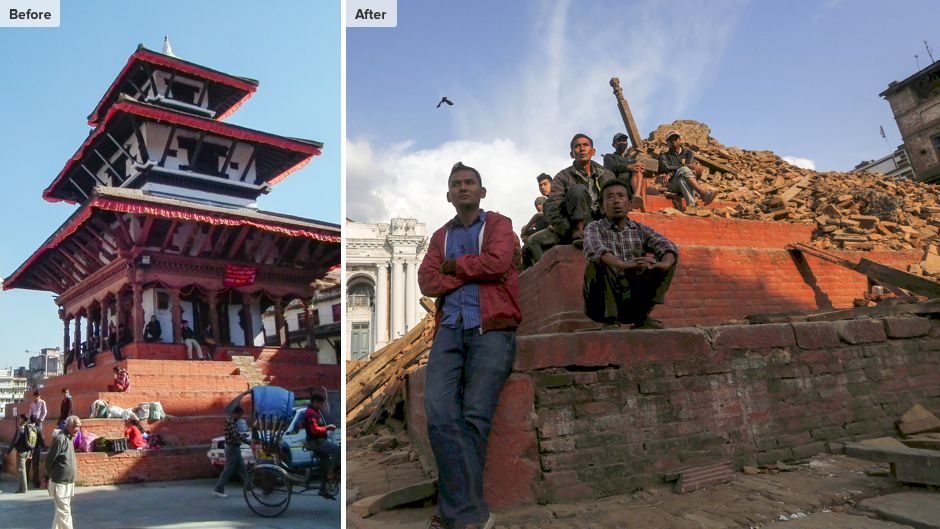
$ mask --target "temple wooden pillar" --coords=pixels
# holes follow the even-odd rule
[[[65,356],[66,361],[70,350],[70,339],[69,328],[71,320],[72,319],[63,314],[63,353]],[[67,372],[68,364],[66,362],[64,367],[63,372]]]
[[[246,293],[242,293],[242,298],[241,319],[245,346],[254,346],[254,338],[252,316],[251,312],[252,298],[254,297]]]
[[[209,323],[212,329],[212,338],[216,340],[216,344],[221,344],[221,336],[219,324],[218,303],[218,292],[210,290],[207,294],[207,300],[209,307]]]
[[[275,331],[277,338],[277,344],[282,347],[285,347],[289,345],[289,332],[288,332],[284,315],[284,311],[283,298],[279,296],[274,298],[274,311]]]
[[[80,365],[79,360],[79,356],[81,353],[81,314],[80,312],[76,314],[74,321],[74,326],[73,345],[74,355],[76,362],[76,370]]]
[[[105,340],[105,336],[107,332],[108,324],[109,302],[109,295],[105,294],[101,302],[101,309],[99,327],[99,346],[102,351],[104,350]]]
[[[136,281],[132,284],[133,300],[133,305],[131,310],[133,330],[133,336],[134,342],[143,342],[144,313],[143,306],[143,286],[140,281]]]
[[[170,290],[171,310],[173,344],[174,343],[182,343],[181,325],[182,323],[182,309],[180,295],[180,291],[177,287]]]
[[[90,307],[86,309],[86,330],[85,334],[86,346],[86,351],[90,353],[94,327],[93,311],[94,310]]]

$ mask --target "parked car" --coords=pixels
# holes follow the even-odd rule
[[[302,429],[301,424],[306,406],[295,406],[293,418],[282,441],[285,457],[285,463],[291,466],[303,468],[316,466],[317,460],[316,456],[308,451],[304,450],[304,445],[306,438],[306,432]],[[210,448],[207,454],[209,461],[220,473],[225,466],[225,439],[223,435],[212,439]],[[250,433],[246,432],[242,434],[246,443],[241,445],[241,453],[247,468],[250,469],[255,463],[254,455],[249,444],[250,440]],[[339,445],[341,437],[339,430],[335,430],[329,433],[330,440]]]

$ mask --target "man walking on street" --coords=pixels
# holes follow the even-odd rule
[[[248,479],[246,468],[241,452],[242,437],[238,431],[237,424],[242,417],[244,410],[240,407],[236,407],[232,411],[230,416],[226,418],[224,430],[225,440],[225,463],[223,471],[216,482],[214,492],[216,496],[223,498],[228,496],[224,491],[224,486],[236,471],[243,483],[247,483]]]
[[[72,529],[72,520],[70,504],[71,499],[74,494],[74,484],[76,479],[77,469],[73,440],[81,425],[80,417],[72,415],[65,419],[65,427],[53,440],[45,463],[48,480],[48,492],[54,501],[55,511],[52,529]]]
[[[29,460],[32,456],[32,452],[33,448],[37,442],[37,435],[30,419],[24,414],[20,414],[18,426],[10,445],[9,449],[15,449],[17,453],[17,466],[18,486],[17,493],[24,493],[28,492],[27,467]]]
[[[488,436],[501,390],[512,368],[516,351],[515,330],[522,318],[518,303],[518,273],[515,260],[518,242],[509,219],[497,213],[480,210],[480,200],[486,196],[479,171],[458,162],[452,169],[448,179],[447,201],[454,205],[457,215],[432,235],[428,251],[418,271],[418,281],[423,294],[437,298],[437,330],[428,360],[425,400],[429,438],[438,468],[438,513],[429,520],[428,529],[492,529],[496,520],[484,501],[483,471],[486,458]]]
[[[41,456],[42,450],[47,448],[42,430],[41,424],[36,417],[31,417],[31,421],[36,433],[36,443],[33,445],[31,459],[29,466],[33,487],[39,489],[42,485],[40,466]]]

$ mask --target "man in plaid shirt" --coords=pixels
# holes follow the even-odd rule
[[[648,317],[655,304],[662,303],[674,275],[678,252],[676,245],[649,227],[628,219],[630,207],[628,183],[615,179],[604,183],[601,189],[601,205],[605,217],[588,224],[584,234],[584,253],[587,260],[583,292],[585,303],[585,313],[593,320],[604,323],[606,328],[614,328],[624,324],[632,324],[633,328],[663,328],[663,323]],[[651,252],[656,257],[648,257]]]

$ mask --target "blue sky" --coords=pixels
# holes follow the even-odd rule
[[[40,196],[90,132],[85,120],[140,42],[158,52],[167,33],[177,56],[224,72],[260,80],[258,90],[227,122],[279,134],[324,142],[323,154],[273,188],[272,193],[259,199],[259,208],[340,223],[341,23],[339,3],[332,0],[277,2],[277,9],[259,9],[259,2],[241,0],[196,2],[172,0],[143,4],[116,1],[62,1],[61,27],[48,29],[0,28],[0,49],[4,49],[4,81],[0,86],[0,146],[3,161],[4,207],[0,209],[0,275],[7,278],[77,207],[68,204],[45,202]],[[11,289],[0,294],[0,367],[26,365],[29,351],[62,345],[62,326],[50,293]]]
[[[642,135],[680,118],[706,122],[719,142],[750,149],[766,149],[812,162],[818,170],[849,170],[862,160],[882,157],[901,142],[888,103],[877,95],[891,82],[908,76],[929,62],[923,40],[940,50],[936,22],[940,17],[940,1],[906,0],[888,3],[871,0],[789,1],[537,1],[452,3],[423,0],[400,0],[397,29],[347,29],[347,217],[378,222],[393,216],[413,216],[435,228],[454,213],[444,199],[446,172],[457,159],[481,169],[489,195],[483,206],[509,214],[517,227],[528,220],[537,191],[534,177],[542,171],[554,174],[569,163],[567,142],[576,131],[593,136],[599,155],[610,151],[611,136],[624,128],[607,81],[619,76]],[[444,94],[456,104],[452,107],[433,107]],[[891,147],[878,133],[883,125]]]

